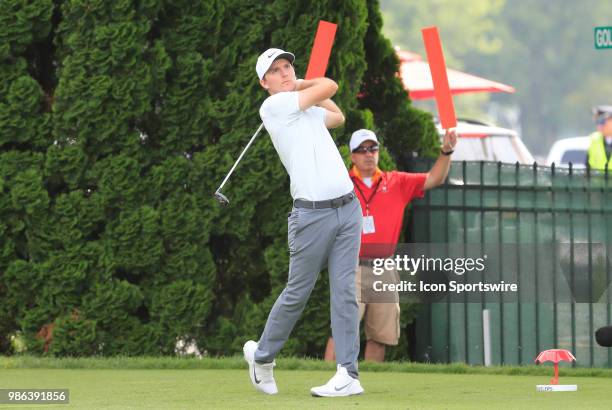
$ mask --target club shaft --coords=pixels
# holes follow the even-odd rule
[[[259,133],[262,129],[264,125],[262,122],[255,132],[248,143],[245,147],[240,155],[220,185],[216,191],[217,192],[219,192],[223,187],[241,160],[244,155],[251,145]]]

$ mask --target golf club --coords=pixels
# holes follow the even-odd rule
[[[264,124],[261,123],[240,155],[220,185],[217,189],[214,194],[215,199],[219,202],[219,204],[225,207],[229,206],[229,199],[225,195],[220,192],[223,187],[241,160],[245,153],[253,142],[259,133],[262,129]]]

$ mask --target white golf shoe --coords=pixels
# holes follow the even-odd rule
[[[312,388],[310,393],[314,396],[325,397],[338,397],[363,394],[364,390],[361,385],[359,380],[351,377],[345,368],[338,364],[336,374],[324,385]]]
[[[277,394],[278,390],[273,375],[273,367],[275,366],[275,362],[263,364],[259,364],[255,362],[254,355],[258,346],[257,342],[251,340],[246,342],[243,348],[244,358],[249,365],[249,373],[252,384],[258,390],[267,394]]]

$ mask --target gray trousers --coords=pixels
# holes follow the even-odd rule
[[[359,310],[356,298],[355,277],[358,264],[362,224],[362,213],[359,201],[357,197],[340,208],[318,209],[293,208],[288,220],[288,237],[290,257],[288,283],[276,301],[269,315],[255,354],[255,360],[259,362],[271,362],[283,346],[300,316],[312,291],[320,271],[327,265],[329,274],[331,307],[331,322],[337,363],[345,367],[352,377],[358,378],[357,362],[359,351]]]

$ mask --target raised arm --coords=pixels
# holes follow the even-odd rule
[[[345,118],[341,110],[331,99],[337,90],[337,85],[334,81],[327,78],[319,78],[312,80],[298,80],[295,90],[299,92],[299,106],[302,111],[314,105],[320,106],[326,110],[325,124],[327,128],[335,128],[344,124]]]
[[[442,184],[445,180],[449,172],[451,161],[451,155],[445,155],[442,153],[449,153],[453,151],[457,141],[457,135],[455,129],[450,129],[446,131],[441,149],[441,152],[438,158],[429,172],[423,188],[426,191]]]
[[[299,92],[299,108],[303,111],[315,105],[319,104],[325,100],[331,98],[336,92],[338,88],[337,84],[329,78],[323,77],[309,80],[298,80],[295,90]]]
[[[338,106],[330,99],[327,99],[316,105],[325,109],[326,109],[325,125],[328,129],[335,128],[342,126],[345,122],[345,118],[342,112]]]

